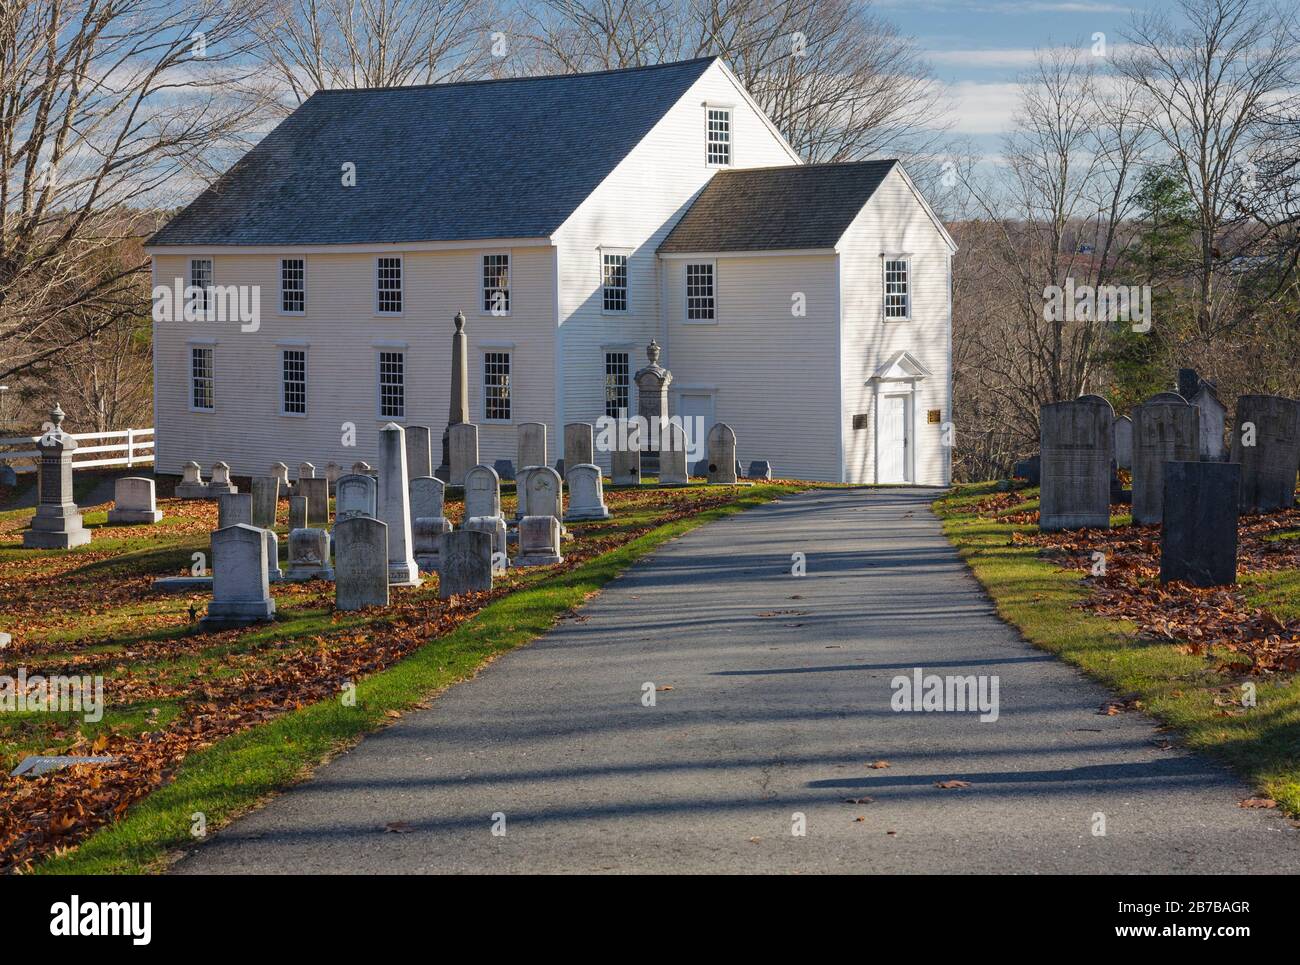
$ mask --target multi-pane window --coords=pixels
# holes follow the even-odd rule
[[[192,405],[194,409],[205,410],[214,410],[214,384],[213,347],[191,347],[191,356]]]
[[[190,275],[189,286],[199,290],[194,299],[194,304],[197,310],[204,312],[208,310],[210,302],[210,290],[213,284],[213,264],[212,259],[194,258],[190,260]]]
[[[281,259],[281,311],[287,313],[301,313],[305,311],[305,261],[301,259]]]
[[[730,108],[707,107],[707,163],[711,165],[729,165],[731,161],[731,112]]]
[[[510,354],[506,352],[485,352],[484,357],[484,398],[485,418],[490,421],[509,421],[511,417],[510,384]]]
[[[908,260],[904,259],[885,259],[884,264],[884,318],[889,319],[909,319]]]
[[[377,262],[377,309],[378,313],[396,314],[402,312],[402,259],[398,257],[378,257]]]
[[[306,378],[307,352],[302,349],[284,349],[282,353],[282,385],[283,413],[288,414],[306,414]]]
[[[603,310],[607,312],[626,312],[628,308],[628,258],[626,254],[604,252],[602,258]]]
[[[714,267],[712,263],[694,263],[685,265],[686,279],[686,320],[713,320],[715,316],[714,277]]]
[[[404,353],[396,351],[381,351],[378,358],[379,374],[379,416],[385,418],[404,418]]]
[[[606,352],[605,357],[605,415],[612,418],[626,417],[630,403],[630,360],[628,352]]]
[[[483,254],[482,261],[483,311],[496,315],[507,315],[510,310],[509,254],[505,253]]]

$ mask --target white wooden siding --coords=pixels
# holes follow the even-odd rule
[[[516,424],[525,421],[548,421],[553,440],[554,260],[550,246],[511,248],[511,314],[500,318],[481,314],[481,253],[502,247],[488,242],[483,247],[452,251],[404,251],[402,316],[375,314],[375,253],[307,254],[307,310],[302,316],[277,313],[279,259],[295,251],[252,254],[214,254],[215,285],[260,285],[262,307],[259,331],[242,333],[236,323],[154,323],[157,472],[178,473],[186,461],[197,460],[207,473],[216,460],[226,460],[237,475],[266,474],[273,463],[284,462],[293,472],[305,460],[322,469],[331,460],[348,469],[358,459],[377,464],[378,429],[389,420],[379,418],[377,404],[377,353],[382,349],[405,350],[405,418],[398,423],[432,427],[435,467],[448,408],[452,319],[458,310],[466,314],[469,340],[470,417],[480,425],[480,457],[485,462],[516,456]],[[483,425],[482,354],[485,348],[511,351],[512,425]],[[308,350],[307,417],[281,415],[280,343],[290,340]],[[214,339],[215,412],[190,411],[189,342],[194,338]],[[186,271],[189,256],[158,254],[154,260],[154,285],[169,285]],[[343,447],[341,425],[349,421],[357,426],[356,448]]]
[[[662,344],[667,340],[659,303],[661,281],[656,249],[718,167],[706,165],[706,102],[733,104],[734,168],[791,164],[797,161],[743,96],[724,69],[716,62],[692,87],[572,215],[554,236],[559,262],[559,358],[563,358],[562,385],[556,405],[562,407],[561,422],[593,422],[605,413],[604,349],[628,351],[632,373],[647,364],[645,347],[653,337]],[[628,249],[629,307],[625,314],[602,313],[600,247]],[[608,454],[599,454],[598,462],[609,469]],[[636,391],[633,385],[630,402],[635,413]],[[662,364],[673,366],[666,354]]]
[[[870,381],[877,368],[899,350],[909,351],[932,375],[915,384],[914,448],[915,482],[924,485],[947,485],[950,481],[950,452],[941,443],[941,425],[951,417],[949,278],[950,252],[945,240],[896,167],[851,224],[838,244],[843,318],[842,331],[843,429],[845,448],[845,481],[857,483],[875,482],[874,434],[876,389]],[[882,254],[910,254],[911,319],[904,321],[882,321]],[[853,430],[853,415],[866,415],[869,428]],[[927,424],[926,411],[940,409],[941,424]]]

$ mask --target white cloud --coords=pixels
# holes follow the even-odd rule
[[[947,85],[946,109],[945,114],[956,133],[974,136],[1002,134],[1011,129],[1013,120],[1019,104],[1020,87],[1013,83],[983,83],[972,81],[963,81]]]

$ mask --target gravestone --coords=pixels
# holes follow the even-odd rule
[[[445,599],[462,593],[488,591],[492,589],[492,576],[493,541],[490,534],[466,528],[446,533],[440,537],[439,558],[439,599]]]
[[[284,575],[279,564],[279,542],[277,534],[273,530],[263,528],[267,560],[268,576],[269,582],[277,582],[283,579]]]
[[[592,464],[594,460],[593,433],[593,425],[588,423],[569,423],[564,426],[563,455],[564,466],[571,468],[580,465]]]
[[[526,489],[527,516],[552,516],[558,519],[563,518],[563,483],[558,472],[545,465],[533,467],[527,478]]]
[[[562,458],[555,460],[554,468],[557,473],[559,473],[563,480],[565,473],[565,467],[564,460]]]
[[[1239,396],[1236,409],[1235,429],[1232,439],[1232,461],[1242,465],[1240,509],[1243,513],[1268,512],[1293,506],[1298,464],[1300,460],[1300,402],[1279,396],[1259,395]]]
[[[209,494],[208,487],[203,481],[200,464],[195,461],[188,461],[183,468],[183,479],[176,487],[174,491],[177,498],[186,499],[207,498]]]
[[[340,477],[336,484],[335,521],[356,516],[365,516],[378,519],[377,496],[378,487],[376,479],[369,475],[350,473]]]
[[[410,510],[413,518],[436,518],[444,516],[445,491],[446,483],[430,475],[412,479],[410,485]]]
[[[516,477],[516,511],[511,525],[515,524],[526,515],[538,515],[528,511],[529,481],[534,472],[545,467],[532,465],[520,469]]]
[[[1167,391],[1158,393],[1147,399],[1145,404],[1153,403],[1174,404],[1187,404],[1187,399],[1179,393]]]
[[[156,523],[162,520],[162,512],[156,509],[155,488],[155,480],[143,477],[125,477],[115,480],[115,491],[114,508],[108,512],[107,521],[109,525],[125,525],[145,523]]]
[[[468,354],[464,315],[458,312],[454,318],[454,328],[451,357],[452,364],[447,425],[441,440],[441,461],[434,475],[455,485],[463,485],[463,477],[452,480],[451,454],[451,428],[461,424],[467,424],[469,419],[468,388]],[[476,435],[473,456],[462,463],[462,473],[478,463]]]
[[[378,606],[387,606],[389,602],[390,569],[389,565],[388,526],[381,520],[363,516],[355,516],[338,522],[334,531],[335,545],[335,610],[349,611]],[[399,481],[405,489],[404,475]]]
[[[1161,582],[1181,581],[1199,587],[1230,585],[1236,582],[1238,539],[1238,506],[1240,499],[1241,466],[1234,463],[1183,461],[1169,461],[1164,465],[1163,518],[1161,541]]]
[[[462,525],[462,529],[486,534],[490,537],[493,553],[506,554],[508,546],[508,530],[504,519],[500,516],[477,516],[465,519]]]
[[[1227,426],[1227,409],[1219,399],[1209,383],[1201,382],[1200,388],[1189,400],[1199,411],[1199,453],[1201,461],[1222,462],[1226,454],[1225,445],[1225,434]]]
[[[710,429],[707,439],[708,479],[710,484],[733,485],[737,483],[736,458],[736,436],[734,430],[726,423],[717,423]]]
[[[517,435],[517,463],[518,467],[545,466],[547,462],[547,438],[546,425],[542,423],[532,422],[519,424]]]
[[[1113,433],[1114,413],[1108,402],[1088,399],[1047,404],[1040,408],[1040,529],[1044,531],[1089,527],[1108,528],[1111,465],[1113,457]]]
[[[287,465],[282,462],[278,462],[273,464],[270,470],[271,475],[278,480],[280,490],[287,495],[291,492],[292,488],[288,475],[289,471]]]
[[[6,463],[0,463],[0,486],[14,489],[17,485],[17,474],[13,467]]]
[[[519,527],[519,551],[514,560],[514,565],[523,566],[549,565],[564,562],[560,552],[560,524],[558,519],[553,516],[528,516],[521,520]]]
[[[659,453],[662,447],[661,435],[669,423],[668,390],[673,380],[673,373],[659,364],[661,348],[653,338],[645,350],[649,364],[636,372],[631,379],[637,388],[637,413],[647,428],[648,439],[643,441],[642,448],[646,450],[641,461],[647,473],[659,475]]]
[[[338,479],[344,474],[341,466],[335,462],[331,461],[325,466],[324,477],[327,480],[328,490],[332,495],[335,491],[335,487]]]
[[[665,430],[665,448],[660,451],[659,484],[665,486],[690,484],[687,469],[687,443],[685,431],[679,423],[670,422]]]
[[[296,492],[307,498],[307,525],[312,528],[329,529],[330,523],[330,514],[328,482],[324,477],[307,477],[299,479]]]
[[[762,461],[751,461],[746,474],[746,478],[768,480],[772,479],[772,472],[770,463],[764,460]]]
[[[1127,416],[1120,416],[1115,418],[1113,425],[1114,458],[1118,468],[1132,470],[1133,446],[1133,431],[1131,418]]]
[[[497,473],[500,480],[507,481],[514,481],[516,477],[514,463],[508,459],[498,459],[494,461],[493,467]]]
[[[406,427],[405,432],[407,467],[411,479],[432,476],[433,472],[431,442],[431,430],[429,426],[413,425]]]
[[[445,485],[443,481],[432,476],[414,478],[409,485],[412,520],[413,554],[419,569],[423,572],[437,572],[439,539],[443,533],[452,531],[452,525],[444,516]]]
[[[78,446],[77,441],[60,427],[65,416],[57,403],[51,414],[54,427],[42,435],[37,445],[39,453],[38,507],[36,512],[23,536],[23,548],[66,549],[91,542],[91,533],[83,526],[83,516],[74,502],[72,456]]]
[[[300,484],[302,480],[316,478],[316,469],[313,463],[307,462],[302,462],[299,467],[297,479]]]
[[[307,521],[308,501],[307,497],[299,495],[289,497],[289,518],[288,525],[290,530],[303,529],[307,528]]]
[[[421,580],[413,553],[413,539],[411,525],[404,431],[400,425],[390,422],[379,431],[378,517],[387,524],[387,544],[389,556],[389,584],[403,586],[418,586]]]
[[[501,517],[500,485],[498,476],[493,468],[483,465],[476,465],[466,471],[463,482],[464,488],[464,517]]]
[[[569,491],[568,509],[564,517],[566,521],[596,520],[609,518],[611,514],[603,501],[603,481],[600,467],[594,464],[572,466],[565,481]]]
[[[213,582],[213,598],[200,625],[202,630],[217,630],[270,620],[276,611],[275,603],[269,592],[267,549],[264,531],[250,525],[240,523],[213,531],[211,539]]]
[[[209,496],[218,496],[224,493],[236,493],[239,489],[230,481],[230,467],[223,461],[219,461],[212,466],[211,480],[207,487]]]
[[[1164,482],[1163,467],[1169,461],[1197,461],[1199,457],[1199,411],[1185,402],[1147,402],[1133,409],[1132,519],[1135,524],[1146,525],[1159,523],[1162,518]]]
[[[253,525],[253,519],[252,515],[253,503],[252,495],[248,493],[224,493],[217,496],[218,512],[218,529],[224,529],[237,524]]]
[[[374,475],[375,471],[369,464],[363,461],[359,461],[353,464],[351,471],[354,474]]]
[[[331,564],[331,538],[329,532],[322,529],[301,528],[291,530],[289,535],[288,552],[289,569],[284,579],[291,581],[303,581],[313,579],[334,579],[335,574]]]
[[[448,482],[454,486],[464,486],[466,474],[479,463],[479,450],[478,427],[470,422],[452,426],[448,431],[450,470]]]
[[[1029,486],[1039,486],[1041,479],[1041,457],[1037,454],[1019,461],[1014,464],[1012,473],[1013,477],[1025,479]]]
[[[1177,382],[1177,392],[1183,398],[1190,401],[1200,388],[1202,381],[1194,368],[1179,368]]]
[[[612,453],[612,471],[611,476],[613,484],[617,486],[634,485],[641,485],[641,454],[638,448],[617,448]]]
[[[279,479],[274,476],[261,476],[252,478],[251,487],[252,513],[252,525],[262,528],[271,528],[275,526],[280,487]]]

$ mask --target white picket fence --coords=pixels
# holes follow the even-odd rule
[[[78,448],[73,451],[73,470],[107,466],[134,466],[154,463],[154,429],[150,427],[98,433],[71,434],[78,444]],[[41,435],[0,439],[0,463],[7,462],[18,472],[35,471],[40,455],[39,449],[15,450],[11,447],[24,446],[31,447],[39,443]],[[94,446],[85,443],[102,443]],[[105,440],[120,440],[111,442]]]

